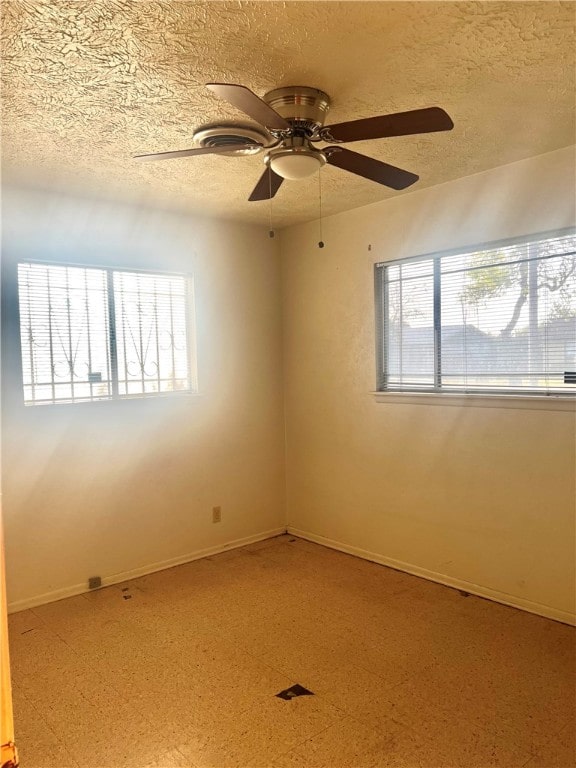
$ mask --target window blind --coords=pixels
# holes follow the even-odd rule
[[[477,251],[376,264],[376,287],[378,355],[378,389],[384,390],[574,394],[576,390],[576,235],[568,234],[529,242],[511,243]]]
[[[120,395],[134,395],[158,392],[169,392],[189,389],[189,382],[187,344],[187,307],[186,282],[180,277],[144,273],[114,272],[115,327],[116,333],[118,381]]]
[[[24,400],[25,404],[89,401],[123,397],[144,396],[191,389],[188,309],[189,305],[188,280],[185,276],[37,263],[23,263],[18,266],[19,302]]]

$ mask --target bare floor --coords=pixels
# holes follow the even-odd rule
[[[572,768],[575,764],[575,629],[490,602],[288,536],[284,536],[104,589],[10,616],[16,732],[23,768],[153,768],[490,768]],[[274,695],[298,682],[315,694],[284,700]]]

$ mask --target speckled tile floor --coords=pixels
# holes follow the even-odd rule
[[[283,536],[115,586],[10,616],[16,734],[23,768],[487,768],[572,768],[576,763],[575,629],[471,596],[288,536]],[[284,701],[274,694],[298,682],[316,694]]]

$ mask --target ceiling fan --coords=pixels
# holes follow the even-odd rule
[[[249,197],[250,201],[268,200],[276,194],[284,179],[300,179],[312,175],[327,163],[396,190],[404,189],[419,180],[417,175],[342,147],[339,144],[364,140],[451,130],[454,124],[448,114],[439,106],[362,119],[324,126],[324,122],[330,106],[330,97],[320,89],[304,86],[281,87],[266,93],[262,99],[245,86],[234,84],[208,83],[207,87],[217,96],[231,104],[257,122],[259,126],[231,122],[206,125],[195,131],[193,138],[199,144],[197,148],[140,155],[135,157],[140,160],[157,160],[187,157],[206,154],[249,155],[263,152],[266,168]],[[324,148],[317,148],[318,143],[329,143]]]

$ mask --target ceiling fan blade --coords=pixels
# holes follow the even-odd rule
[[[277,174],[268,166],[257,183],[249,198],[249,201],[256,201],[267,200],[273,198],[284,180],[283,178]]]
[[[247,144],[230,144],[216,147],[203,147],[183,150],[137,155],[133,158],[143,161],[159,160],[180,158],[206,154],[223,154],[239,150],[246,150]],[[262,145],[251,144],[249,146],[260,146]]]
[[[244,86],[232,84],[213,83],[209,83],[205,85],[218,97],[225,100],[265,127],[272,129],[285,130],[290,129],[290,124],[279,114],[249,89]]]
[[[380,161],[338,146],[324,148],[328,164],[335,166],[394,189],[401,190],[416,182],[419,178],[417,175]]]
[[[350,142],[355,141],[425,133],[450,130],[454,127],[454,123],[446,112],[438,107],[427,108],[351,121],[327,126],[322,131],[328,141]]]

